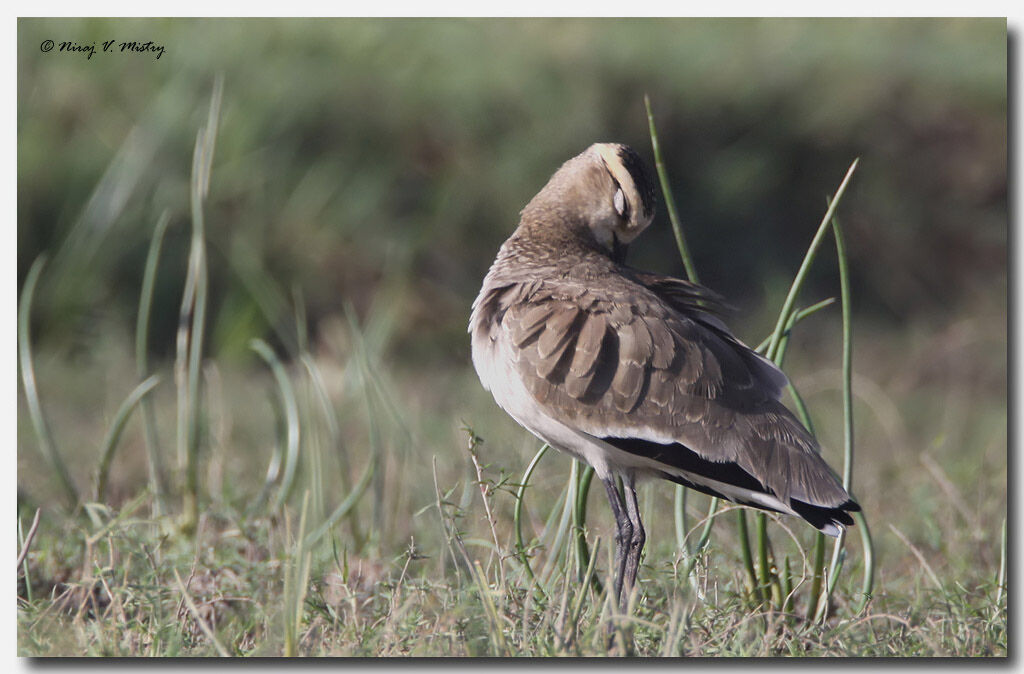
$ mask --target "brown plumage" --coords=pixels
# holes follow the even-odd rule
[[[501,248],[474,304],[470,325],[474,363],[484,385],[517,421],[553,446],[591,463],[606,486],[617,523],[617,593],[632,587],[644,538],[633,484],[637,477],[658,476],[750,506],[798,515],[832,536],[853,521],[847,512],[859,509],[818,453],[817,443],[779,400],[787,379],[776,367],[735,338],[715,314],[721,298],[693,283],[630,268],[621,262],[625,248],[653,218],[653,186],[637,154],[624,145],[597,144],[565,163],[523,211],[519,226]],[[626,492],[621,496],[614,487],[614,476],[622,476]]]

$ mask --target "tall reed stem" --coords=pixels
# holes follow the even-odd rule
[[[184,531],[193,531],[198,520],[199,482],[198,475],[201,399],[201,364],[203,348],[208,289],[207,253],[205,239],[204,204],[209,192],[209,183],[224,81],[219,75],[215,81],[206,125],[198,132],[193,155],[192,175],[190,183],[192,234],[185,289],[182,300],[178,338],[176,377],[178,381],[178,453],[184,475],[182,526]]]

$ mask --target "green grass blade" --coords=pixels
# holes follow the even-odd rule
[[[759,576],[759,582],[766,599],[771,598],[774,606],[781,610],[784,599],[779,581],[778,575],[773,569],[770,539],[767,530],[767,517],[765,512],[758,512],[756,521],[757,527],[757,533]]]
[[[153,297],[153,292],[159,259],[166,230],[170,221],[169,214],[165,211],[158,220],[152,236],[145,264],[136,325],[136,373],[140,380],[149,374],[148,354],[149,326]],[[148,463],[150,487],[154,495],[154,514],[160,514],[166,510],[166,502],[167,478],[163,462],[156,426],[155,410],[149,397],[141,400],[141,409]]]
[[[655,166],[665,201],[670,221],[682,261],[689,280],[694,283],[699,283],[699,279],[686,242],[684,233],[680,224],[674,198],[670,188],[666,169],[662,157],[649,97],[645,95],[644,99],[647,115],[650,135],[655,162]]]
[[[193,215],[196,216],[195,207],[203,203],[209,194],[209,184],[218,128],[224,85],[224,79],[222,74],[218,74],[214,80],[207,120],[200,134],[201,141],[199,149],[200,153],[194,166],[198,171],[194,176],[193,187],[198,189],[197,198],[193,200]],[[201,230],[200,234],[205,234]]]
[[[298,653],[299,636],[301,629],[306,597],[308,591],[312,554],[306,543],[306,532],[310,495],[308,489],[303,495],[298,532],[292,540],[291,548],[286,567],[282,597],[285,610],[284,615],[285,623],[284,627],[285,638],[284,657],[296,657]]]
[[[147,105],[141,119],[131,125],[77,217],[63,238],[54,258],[52,282],[57,311],[89,301],[103,286],[97,283],[107,273],[100,269],[101,261],[109,263],[118,257],[110,252],[121,243],[128,230],[130,218],[121,218],[131,211],[131,204],[139,195],[138,188],[147,183],[147,175],[160,163],[156,159],[173,126],[175,98],[181,96],[181,89],[172,83],[162,89],[155,99]]]
[[[996,584],[997,590],[994,604],[998,607],[1002,597],[1005,586],[1005,577],[1007,557],[1007,521],[1004,516],[1001,530],[1000,549],[1000,558],[999,569],[996,578]]]
[[[299,285],[296,283],[292,285],[292,299],[294,310],[294,317],[296,333],[295,338],[299,354],[304,354],[308,353],[308,346],[307,313],[305,303],[301,289]]]
[[[170,221],[169,213],[165,210],[161,215],[156,224],[150,243],[145,264],[137,315],[135,344],[137,373],[140,378],[146,376],[149,370],[148,359],[148,349],[149,319],[151,312],[156,274],[165,234]]]
[[[828,601],[836,585],[846,557],[846,551],[844,547],[846,535],[846,531],[844,531],[834,540],[833,559],[830,565],[824,604],[827,608]]]
[[[815,621],[820,611],[824,611],[823,607],[827,602],[822,591],[824,575],[825,555],[825,535],[819,532],[815,535],[814,556],[812,564],[812,582],[809,594],[806,617],[808,621]]]
[[[350,492],[350,462],[348,453],[342,439],[336,413],[331,401],[323,375],[312,356],[308,353],[303,353],[300,358],[313,385],[314,396],[320,404],[321,414],[326,424],[329,446],[336,450],[340,466],[338,478],[342,492]],[[357,548],[361,547],[362,541],[362,535],[356,508],[357,503],[353,503],[352,507],[348,509],[345,515],[348,520],[351,533]]]
[[[306,352],[301,355],[300,359],[308,374],[310,379],[314,386],[315,396],[321,407],[321,412],[328,429],[328,434],[332,442],[336,442],[340,435],[340,430],[335,412],[333,408],[323,375],[310,353]],[[341,456],[344,467],[348,468],[347,455],[342,451]]]
[[[789,555],[785,556],[781,579],[782,583],[783,602],[781,610],[785,613],[791,613],[793,606],[793,580]]]
[[[215,79],[206,125],[198,132],[194,149],[190,190],[192,234],[185,291],[183,295],[179,328],[176,373],[179,384],[178,407],[178,439],[179,461],[183,463],[184,481],[182,528],[187,531],[193,530],[198,520],[198,506],[199,494],[198,471],[200,436],[201,390],[201,369],[208,290],[207,250],[205,236],[204,204],[209,192],[209,184],[223,89],[223,78],[219,76]]]
[[[186,530],[194,527],[198,517],[198,469],[200,437],[201,393],[201,379],[200,375],[208,286],[205,242],[197,238],[193,243],[189,266],[189,277],[193,283],[186,283],[188,291],[182,303],[182,323],[179,328],[179,353],[182,357],[179,372],[184,372],[179,389],[179,457],[183,457],[185,481],[183,523]]]
[[[849,266],[842,229],[836,217],[832,217],[831,222],[835,242],[840,280],[843,329],[842,360],[842,386],[844,421],[844,456],[842,477],[843,485],[847,492],[851,492],[854,449],[854,434],[852,373],[852,304],[849,275]],[[818,608],[816,619],[822,619],[830,597],[838,577],[845,536],[845,531],[836,539],[829,568],[828,581],[824,597]],[[873,559],[873,555],[869,552],[865,559]]]
[[[590,553],[586,540],[586,522],[587,500],[592,479],[594,475],[594,468],[588,465],[583,468],[582,473],[578,476],[573,513],[573,524],[577,558],[579,566],[578,570],[580,579],[584,578],[586,569],[590,564]]]
[[[301,442],[298,405],[294,389],[282,363],[269,345],[261,339],[253,339],[250,343],[250,347],[257,352],[269,366],[274,377],[282,406],[285,412],[286,426],[286,440],[284,454],[284,470],[277,496],[273,507],[276,511],[282,506],[290,493],[294,483]]]
[[[787,325],[785,334],[788,334],[796,324],[817,312],[829,306],[835,302],[835,298],[828,298],[806,308],[794,312],[791,320]],[[771,341],[771,334],[759,343],[753,350],[759,353],[764,354]]]
[[[196,623],[207,638],[214,647],[220,657],[231,657],[231,655],[227,650],[220,642],[212,628],[207,622],[199,608],[189,594],[187,589],[177,569],[172,569],[178,589],[184,604],[188,609]]]
[[[572,468],[565,488],[562,493],[562,512],[551,544],[548,548],[548,560],[542,573],[541,582],[546,585],[550,582],[552,575],[559,564],[559,559],[567,558],[568,554],[563,555],[562,543],[570,524],[574,501],[575,489],[575,474],[576,460],[573,459]]]
[[[491,628],[492,644],[495,650],[494,654],[499,657],[510,655],[504,634],[503,624],[493,599],[492,592],[486,581],[486,576],[478,560],[473,560],[470,570],[477,585],[481,600]]]
[[[865,569],[861,592],[861,600],[858,605],[857,614],[861,613],[866,607],[872,597],[875,565],[873,541],[867,521],[862,512],[854,512],[853,517],[857,525],[862,542]]]
[[[18,351],[23,387],[30,417],[42,452],[50,462],[63,491],[70,510],[75,510],[79,504],[78,492],[56,445],[53,440],[41,405],[36,382],[31,344],[30,325],[33,296],[46,258],[45,253],[35,260],[27,275],[23,286],[18,309]]]
[[[95,491],[95,499],[101,503],[105,503],[107,482],[111,463],[120,438],[132,412],[142,399],[158,385],[160,381],[159,375],[152,375],[136,386],[120,406],[104,439],[101,451],[101,457],[96,474]]]
[[[812,436],[816,436],[815,428],[806,403],[796,387],[791,383],[786,387],[794,402],[794,406],[797,410],[798,414],[801,419],[803,424],[811,434]]]
[[[373,460],[377,462],[373,481],[372,526],[370,538],[375,541],[385,530],[386,503],[385,446],[383,442],[382,423],[380,409],[391,413],[397,423],[389,427],[399,429],[403,434],[408,445],[414,444],[400,412],[394,403],[387,389],[380,380],[381,367],[371,353],[371,347],[380,345],[384,340],[378,336],[368,340],[369,325],[361,329],[354,307],[347,301],[343,307],[353,346],[353,355],[365,404],[368,423],[368,442]]]
[[[571,561],[575,558],[576,564],[577,577],[582,575],[581,561],[578,552],[578,542],[580,533],[577,527],[577,520],[578,498],[581,482],[580,478],[586,465],[581,461],[574,459],[571,466],[569,491],[567,493],[567,502],[570,512],[570,523],[566,545],[565,557],[567,573]]]
[[[768,358],[774,360],[775,354],[793,308],[796,299],[804,283],[806,276],[838,205],[857,166],[859,159],[853,161],[834,196],[830,201],[828,208],[795,277],[782,307],[766,354]]]
[[[685,509],[686,509],[687,491],[685,488],[679,489],[680,485],[676,485],[674,491],[673,508],[674,530],[676,538],[676,546],[678,551],[692,556],[692,552],[688,547],[686,541],[686,534],[688,527]]]
[[[798,319],[798,313],[793,310],[793,306],[814,260],[821,243],[833,220],[836,209],[860,160],[854,160],[845,175],[834,197],[829,200],[827,210],[803,259],[781,309],[773,332],[766,348],[766,357],[781,366],[788,340],[787,335]],[[824,542],[819,532],[816,547],[811,597],[808,616],[817,615],[822,603],[827,604],[827,599],[823,597],[823,602],[816,601],[822,589],[820,580],[823,573],[824,555]],[[767,579],[765,560],[768,554],[767,550],[768,540],[766,533],[762,537],[762,528],[766,526],[766,521],[758,519],[759,558],[761,562],[761,579],[763,583]],[[813,433],[807,409],[795,388],[791,384],[790,389],[798,405],[798,411],[803,418],[806,427]],[[815,310],[822,308],[823,302],[813,306]],[[776,589],[773,583],[773,594]]]
[[[756,603],[760,603],[764,600],[757,573],[754,566],[752,551],[749,541],[748,526],[746,517],[746,513],[742,507],[736,510],[737,516],[737,526],[740,543],[741,558],[751,590],[752,595]]]
[[[83,504],[86,511],[94,511],[89,513],[94,525],[98,528],[84,540],[87,547],[93,546],[132,518],[135,514],[151,496],[147,489],[142,489],[139,494],[126,504],[118,511],[103,504],[93,503]],[[94,517],[94,513],[103,513],[108,519]]]
[[[596,577],[595,570],[600,547],[600,538],[596,538],[594,545],[593,552],[590,556],[578,590],[577,597],[569,619],[569,624],[573,625],[577,624],[587,595],[588,589],[593,583],[596,595],[600,596],[601,590],[600,585]]]
[[[696,579],[691,575],[701,554],[709,541],[712,527],[713,521],[718,515],[718,507],[721,500],[717,497],[711,497],[709,502],[708,513],[705,519],[702,531],[697,543],[692,552],[690,553],[683,575],[690,579],[691,585],[696,587]],[[746,540],[745,531],[741,539],[741,543]],[[749,557],[749,546],[746,551]],[[745,518],[743,521],[745,527]]]
[[[517,555],[529,579],[534,582],[539,592],[546,598],[546,592],[538,583],[529,560],[529,553],[523,540],[522,523],[522,511],[526,489],[537,465],[550,447],[546,442],[531,461],[523,475],[522,479],[516,492],[516,499],[514,508],[513,519]]]
[[[854,452],[853,385],[852,352],[852,304],[849,274],[849,267],[842,230],[837,219],[833,217],[832,224],[837,253],[841,290],[841,302],[843,322],[843,352],[842,361],[844,428],[844,446],[843,485],[847,492],[851,492]]]
[[[189,451],[189,438],[190,412],[188,379],[189,365],[189,349],[190,331],[196,296],[197,278],[190,258],[179,314],[179,323],[176,336],[176,352],[174,368],[175,373],[177,410],[176,419],[176,445],[179,470],[187,473],[187,466]]]
[[[308,539],[307,544],[311,545],[319,539],[342,518],[351,512],[365,492],[372,479],[376,463],[372,460],[367,463],[362,475],[347,496]]]

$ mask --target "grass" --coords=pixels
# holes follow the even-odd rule
[[[267,341],[251,342],[265,369],[212,357],[204,345],[206,257],[203,223],[221,89],[218,83],[196,145],[192,182],[192,240],[173,363],[146,357],[148,307],[166,224],[156,226],[144,268],[134,345],[127,330],[97,331],[85,355],[33,351],[29,326],[36,284],[46,282],[41,261],[29,271],[19,307],[19,354],[23,386],[19,419],[19,530],[26,537],[37,508],[43,512],[18,572],[18,648],[21,655],[203,656],[207,655],[492,656],[604,655],[611,630],[621,633],[611,654],[650,656],[1005,656],[1007,648],[1005,579],[1006,391],[987,353],[1005,336],[998,321],[975,321],[967,333],[921,326],[905,333],[852,322],[846,290],[840,302],[845,321],[827,320],[823,301],[797,312],[794,285],[766,348],[787,366],[824,447],[851,446],[854,411],[858,422],[858,463],[845,459],[863,507],[877,527],[875,549],[837,546],[827,566],[823,539],[797,521],[766,516],[757,526],[755,549],[742,529],[710,523],[721,518],[746,523],[743,509],[649,483],[639,491],[650,540],[630,611],[621,615],[602,590],[610,585],[611,521],[600,495],[589,494],[587,470],[555,452],[546,452],[493,405],[469,368],[430,363],[413,368],[389,357],[395,307],[383,290],[361,319],[354,308],[320,326],[315,344],[306,335],[301,294],[293,294],[295,351],[286,359]],[[953,352],[965,366],[954,381],[930,370],[936,349]],[[177,466],[164,478],[162,447],[178,447]],[[84,499],[75,482],[95,473],[94,498]],[[840,231],[833,217],[836,194],[818,232]],[[849,347],[856,331],[863,367],[852,368]],[[772,601],[751,601],[751,590],[763,584]]]
[[[401,460],[388,438],[398,431],[382,422],[384,490],[396,495],[386,516],[395,525],[374,533],[367,498],[359,501],[358,515],[368,542],[358,546],[343,517],[310,546],[309,579],[295,642],[296,652],[306,655],[489,655],[502,651],[525,655],[602,654],[604,629],[616,617],[578,578],[575,567],[552,544],[563,508],[558,498],[569,475],[569,461],[556,454],[546,457],[530,480],[522,507],[526,550],[535,569],[551,568],[543,577],[547,595],[535,591],[523,565],[514,561],[516,486],[507,481],[529,458],[536,445],[477,401],[467,411],[442,402],[422,410],[423,391],[451,400],[476,382],[470,373],[394,373],[402,382],[398,401],[424,454]],[[19,652],[26,655],[215,655],[218,650],[187,606],[173,575],[176,570],[217,641],[231,654],[276,655],[286,653],[285,625],[296,620],[281,601],[287,579],[294,577],[301,502],[272,516],[245,514],[246,497],[260,488],[262,470],[246,470],[260,454],[255,437],[274,433],[274,421],[243,390],[275,391],[271,377],[225,372],[225,390],[234,392],[224,412],[233,431],[222,472],[233,477],[220,496],[212,484],[193,538],[176,533],[171,521],[146,514],[152,495],[143,490],[136,501],[128,496],[147,480],[140,429],[127,429],[121,461],[112,466],[110,504],[96,522],[68,518],[47,505],[19,583]],[[887,526],[877,532],[880,559],[874,596],[864,613],[856,613],[860,587],[856,550],[851,550],[824,625],[813,625],[768,608],[751,610],[745,596],[746,580],[731,527],[719,526],[698,559],[691,584],[681,572],[688,560],[674,545],[671,489],[651,484],[640,492],[652,537],[640,574],[642,593],[631,620],[637,655],[1005,655],[1007,595],[997,586],[1001,531],[999,481],[976,467],[961,467],[954,483],[979,486],[961,493],[965,514],[947,499],[915,458],[889,452],[884,432],[875,426],[860,433],[868,470],[862,476],[864,506],[876,521],[893,521],[915,548],[910,548]],[[596,577],[606,583],[612,524],[602,502],[595,498],[586,521]],[[475,478],[458,427],[439,427],[436,418],[456,419],[469,414],[489,430],[481,449],[483,481]],[[21,464],[22,518],[27,529],[35,503],[46,502],[46,472]],[[365,459],[366,421],[345,414],[342,434],[356,461]],[[478,485],[485,481],[505,564],[500,573]],[[707,502],[692,496],[687,504],[696,537]],[[168,427],[169,392],[158,386],[156,404],[161,427]],[[884,478],[891,474],[915,476],[903,491],[884,489]],[[922,394],[916,403],[941,415],[945,397]],[[335,402],[344,413],[362,393],[348,389]],[[430,466],[437,462],[439,499],[434,490]],[[334,489],[329,495],[341,506],[348,494]],[[299,470],[299,499],[310,476]],[[926,571],[914,549],[925,558],[941,585]],[[975,530],[964,517],[992,522]],[[806,549],[810,532],[793,531]],[[84,379],[100,375],[92,367],[77,374]],[[66,399],[53,404],[59,418]],[[998,445],[986,453],[998,459]],[[339,468],[335,456],[326,468]]]
[[[557,567],[549,581],[550,599],[531,592],[525,576],[509,562],[502,578],[487,546],[477,539],[475,517],[446,505],[444,520],[464,571],[456,573],[451,563],[439,564],[445,540],[430,535],[430,519],[439,518],[433,507],[415,519],[423,523],[405,549],[394,545],[388,555],[360,555],[338,533],[303,556],[288,528],[302,532],[301,517],[291,509],[278,518],[244,518],[228,508],[210,508],[199,519],[195,542],[162,533],[159,522],[129,513],[94,530],[81,524],[67,525],[64,547],[54,540],[54,519],[48,518],[29,558],[34,599],[19,606],[19,649],[22,654],[65,655],[214,655],[222,650],[240,655],[278,655],[291,652],[307,655],[588,655],[604,653],[606,628],[619,618],[578,581],[572,567]],[[682,559],[664,544],[652,546],[642,570],[643,597],[630,620],[637,655],[997,655],[1005,653],[1005,599],[996,602],[993,579],[963,577],[940,585],[924,574],[912,551],[893,549],[869,611],[854,618],[831,618],[819,627],[771,610],[750,610],[745,598],[745,577],[730,546],[716,538],[695,576],[696,592],[677,574]],[[839,586],[833,611],[841,615],[854,611],[855,588]],[[50,589],[46,570],[63,567],[68,576]],[[493,505],[506,510],[512,497],[497,493]],[[606,560],[589,569],[603,577]],[[950,575],[951,569],[940,567],[934,574]],[[606,546],[595,549],[597,561]]]

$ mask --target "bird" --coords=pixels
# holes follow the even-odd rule
[[[630,267],[624,262],[628,246],[653,222],[656,193],[649,169],[635,149],[620,143],[596,143],[563,164],[522,210],[517,228],[501,246],[471,307],[470,324],[472,363],[483,386],[515,421],[546,443],[592,466],[605,488],[615,522],[614,599],[624,612],[633,589],[646,536],[635,491],[638,480],[660,478],[739,504],[799,517],[829,536],[838,536],[860,508],[822,457],[817,441],[780,400],[788,379],[776,365],[737,339],[722,320],[723,297],[696,283]]]

